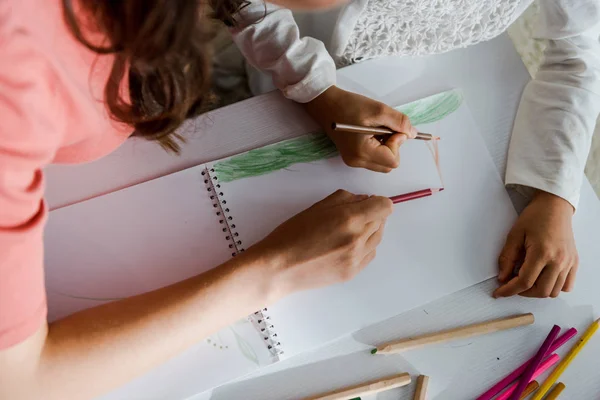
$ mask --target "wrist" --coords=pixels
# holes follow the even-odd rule
[[[260,299],[261,304],[259,308],[266,305],[275,303],[289,292],[282,283],[280,277],[280,272],[284,270],[285,258],[280,252],[262,248],[260,244],[250,248],[246,251],[230,261],[233,265],[233,269],[239,272],[243,281],[248,285],[253,287],[256,298]]]
[[[566,200],[562,198],[551,193],[540,190],[537,190],[534,195],[532,199],[531,204],[542,204],[546,207],[555,210],[563,212],[567,212],[572,215],[575,211],[573,206]]]

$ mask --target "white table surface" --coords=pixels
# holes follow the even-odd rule
[[[422,373],[431,376],[429,399],[464,399],[473,398],[522,361],[533,354],[554,323],[584,329],[598,314],[600,307],[600,274],[598,237],[600,232],[600,202],[585,179],[579,210],[575,217],[575,230],[581,265],[575,292],[553,300],[513,298],[494,301],[489,295],[497,283],[490,280],[343,338],[317,351],[297,356],[210,392],[194,395],[193,400],[250,399],[294,399],[398,372]],[[130,140],[108,157],[90,164],[74,166],[52,166],[47,169],[47,199],[51,208],[57,208],[138,183],[208,161],[317,130],[299,106],[282,98],[278,93],[271,93],[220,109],[189,123],[186,128],[189,139],[180,158],[168,155],[154,144],[140,140]],[[529,77],[507,36],[504,35],[488,43],[438,56],[410,59],[392,57],[363,63],[338,71],[338,86],[396,105],[455,87],[461,88],[499,172],[504,173],[509,137],[521,92]],[[365,350],[373,344],[409,334],[439,329],[521,312],[534,312],[537,322],[532,326],[472,340],[432,347],[398,356],[370,357]],[[600,399],[600,372],[597,361],[600,351],[600,337],[595,339],[563,376],[567,387],[561,399]],[[412,387],[392,390],[370,398],[385,399],[411,399],[413,391]],[[135,393],[128,393],[126,399],[138,399]]]

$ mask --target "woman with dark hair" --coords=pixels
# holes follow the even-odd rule
[[[339,191],[294,217],[242,255],[206,273],[151,292],[92,308],[48,324],[43,271],[43,231],[48,212],[43,198],[44,184],[43,168],[50,163],[80,163],[106,156],[133,134],[156,142],[175,153],[182,142],[174,131],[187,118],[199,114],[206,102],[210,55],[207,45],[207,20],[211,14],[236,29],[236,12],[245,6],[243,0],[214,0],[211,8],[198,1],[152,0],[65,0],[61,1],[0,0],[0,265],[0,399],[77,399],[94,397],[128,381],[246,315],[293,292],[348,280],[372,260],[392,205],[388,198],[357,195]],[[290,66],[286,80],[300,86],[312,67]],[[331,0],[280,0],[283,6],[313,8],[330,4]],[[318,41],[303,39],[297,53],[323,47]]]

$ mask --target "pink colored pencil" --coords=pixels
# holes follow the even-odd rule
[[[444,188],[429,188],[431,189],[426,189],[408,193],[403,194],[390,197],[394,205],[395,204],[411,200],[429,196],[433,194],[444,190]]]
[[[534,380],[546,371],[552,366],[558,362],[560,358],[557,354],[553,354],[547,358],[541,363],[532,376],[528,383]],[[509,386],[507,390],[498,396],[495,400],[507,400],[514,392],[519,382],[515,382]]]
[[[531,358],[501,380],[484,393],[477,398],[477,400],[490,400],[505,388],[512,382],[519,378],[533,359]],[[578,331],[574,328],[570,328],[553,343],[549,350],[549,353],[553,353],[565,344],[572,338],[577,335]]]
[[[547,355],[550,348],[560,332],[561,329],[559,325],[554,325],[547,337],[540,348],[519,379],[517,386],[510,398],[512,400],[519,400],[521,395],[537,369]]]

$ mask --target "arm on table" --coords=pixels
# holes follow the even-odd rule
[[[544,61],[536,77],[525,88],[515,123],[508,156],[506,184],[534,198],[522,214],[508,237],[500,258],[500,281],[506,284],[496,292],[497,297],[518,294],[537,297],[558,296],[561,290],[568,291],[573,288],[578,262],[571,224],[573,210],[577,205],[586,162],[594,129],[600,108],[600,44],[599,40],[600,4],[594,0],[569,1],[565,0],[549,0],[540,3],[540,18],[537,29],[537,37],[548,41]],[[524,257],[523,264],[517,277],[510,279],[514,265]]]
[[[392,212],[392,201],[383,197],[359,196],[339,191],[279,226],[272,234],[240,256],[206,273],[154,291],[82,311],[50,324],[41,323],[37,331],[19,343],[0,349],[0,398],[21,399],[39,399],[90,398],[104,393],[140,375],[213,333],[292,292],[323,286],[351,279],[375,257],[375,250],[382,238],[385,220]],[[11,300],[0,293],[0,302]]]

